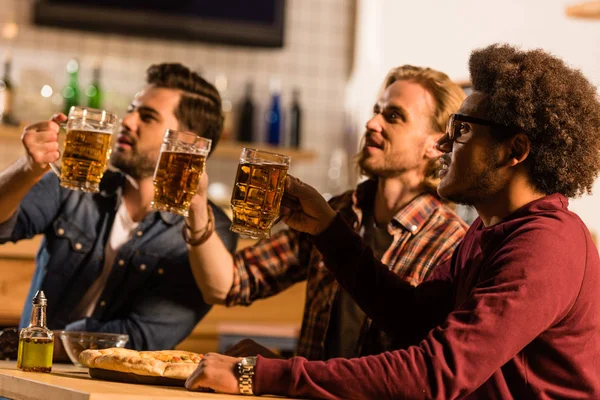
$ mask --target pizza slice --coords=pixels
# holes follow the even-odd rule
[[[143,376],[168,378],[180,380],[185,380],[197,367],[202,358],[201,354],[186,351],[174,350],[150,351],[141,351],[119,348],[108,348],[110,349],[92,350],[86,350],[80,353],[79,359],[82,364],[90,368],[90,373],[92,376],[92,369],[112,371]]]

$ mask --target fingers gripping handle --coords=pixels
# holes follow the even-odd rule
[[[59,166],[54,162],[50,162],[49,165],[52,171],[59,177],[61,176],[61,170]],[[60,126],[61,130],[66,130],[67,124],[66,122],[61,123],[57,122],[56,123]],[[59,159],[62,155],[59,149]],[[59,133],[60,135],[60,130]]]

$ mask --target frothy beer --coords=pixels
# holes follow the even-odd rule
[[[284,184],[288,169],[288,165],[268,162],[241,162],[238,166],[231,202],[233,217],[232,230],[236,232],[254,237],[268,237],[272,226],[280,214],[280,205],[284,189]]]
[[[111,133],[95,131],[74,129],[67,131],[64,153],[62,157],[61,175],[60,177],[62,185],[73,189],[94,191],[98,190],[99,184],[107,167],[111,151],[110,147],[111,139]]]
[[[162,151],[156,169],[153,182],[154,184],[154,200],[152,206],[157,209],[187,216],[189,207],[193,197],[196,193],[204,170],[206,159],[206,155],[195,153],[189,153],[173,151]]]

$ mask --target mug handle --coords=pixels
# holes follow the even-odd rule
[[[59,166],[54,162],[50,162],[49,165],[52,171],[60,178],[61,174],[61,170]],[[57,123],[61,129],[62,130],[66,130],[67,122],[62,122],[64,123]],[[59,149],[59,159],[62,155]],[[60,135],[60,131],[59,129],[59,133]]]

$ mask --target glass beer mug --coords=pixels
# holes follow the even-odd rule
[[[256,239],[269,237],[271,228],[278,220],[280,213],[280,205],[284,190],[284,184],[292,157],[244,147],[241,154],[232,195],[231,204],[233,215],[233,220],[230,230],[239,234]]]
[[[167,129],[162,144],[158,163],[156,167],[153,181],[154,187],[154,198],[151,205],[154,209],[166,211],[188,217],[188,210],[193,197],[197,192],[204,169],[206,160],[211,148],[211,140],[192,133]]]
[[[66,138],[64,148],[61,157],[61,167],[54,163],[50,163],[51,168],[59,177],[61,186],[69,189],[95,193],[99,192],[99,184],[107,167],[111,151],[111,140],[119,125],[116,115],[102,110],[73,106],[70,110],[66,124]]]

